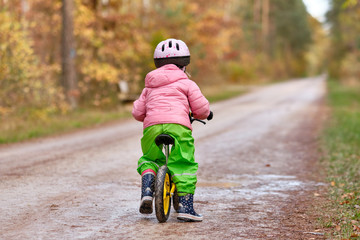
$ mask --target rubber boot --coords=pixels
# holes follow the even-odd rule
[[[152,205],[153,199],[153,194],[155,190],[155,177],[154,173],[150,172],[148,172],[142,175],[141,201],[140,204],[140,210],[139,208],[140,213],[145,214],[151,214],[153,211],[153,203]]]
[[[177,219],[180,220],[188,222],[200,222],[203,220],[203,216],[199,214],[196,213],[193,207],[193,194],[188,194],[184,196],[179,196],[179,206]]]

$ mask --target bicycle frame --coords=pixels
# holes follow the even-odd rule
[[[168,164],[168,160],[169,156],[170,152],[169,154],[170,150],[168,149],[170,149],[170,145],[164,144],[164,147],[166,159],[166,166]]]
[[[164,144],[163,148],[164,148],[166,160],[166,167],[168,163],[168,159],[170,154],[170,145],[168,144]],[[171,181],[170,180],[171,184],[170,195],[172,198],[176,189],[175,183],[174,183]]]

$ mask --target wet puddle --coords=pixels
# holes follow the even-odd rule
[[[241,184],[233,182],[205,182],[199,181],[196,186],[199,187],[208,187],[223,188],[227,188],[225,189],[237,187],[241,186]]]
[[[217,182],[213,181],[203,181],[199,180],[197,184],[197,189],[199,197],[203,195],[208,195],[209,191],[216,194],[211,194],[213,198],[217,198],[216,195],[221,195],[225,194],[227,198],[235,195],[240,196],[248,200],[253,199],[257,199],[262,196],[273,196],[285,198],[294,191],[304,191],[313,189],[318,186],[325,185],[322,183],[311,181],[304,181],[300,180],[295,176],[267,174],[269,175],[229,175],[226,180],[220,178]]]

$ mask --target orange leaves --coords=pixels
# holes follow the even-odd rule
[[[353,192],[349,192],[351,193],[346,193],[341,196],[342,199],[354,199],[354,197],[355,193]]]
[[[343,201],[339,203],[340,205],[349,204],[349,202],[350,201],[346,200],[344,201]]]
[[[200,20],[197,24],[196,28],[199,33],[199,36],[214,36],[218,35],[221,31],[223,27],[224,22],[223,18],[223,14],[219,11],[215,9],[208,9],[210,10],[206,11]],[[208,37],[203,40],[213,41],[217,39],[215,38],[208,38]]]
[[[355,224],[359,224],[359,222],[354,220],[350,221],[352,222],[353,225],[354,223],[353,227],[353,231],[355,231],[360,232],[360,226],[359,225],[355,225]]]
[[[341,205],[348,204],[351,202],[349,201],[355,199],[355,193],[353,192],[349,192],[351,193],[346,193],[341,196],[342,197],[340,198],[344,200],[339,203]]]
[[[360,235],[360,226],[358,225],[358,221],[354,221],[353,219],[352,224],[353,222],[352,228],[353,232],[350,237],[353,238],[359,237]]]
[[[88,64],[81,67],[81,70],[84,75],[88,76],[92,79],[99,82],[103,81],[113,83],[117,83],[118,79],[118,73],[117,69],[110,65],[111,64],[97,62],[93,62]]]

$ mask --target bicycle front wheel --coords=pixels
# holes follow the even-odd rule
[[[174,208],[177,213],[179,209],[179,197],[177,191],[177,190],[176,188],[173,196],[173,208]]]
[[[158,220],[160,223],[165,222],[166,222],[170,214],[171,202],[171,196],[170,192],[171,188],[171,181],[167,166],[163,166],[161,167],[160,167],[157,173],[155,185],[155,208],[156,216]]]

